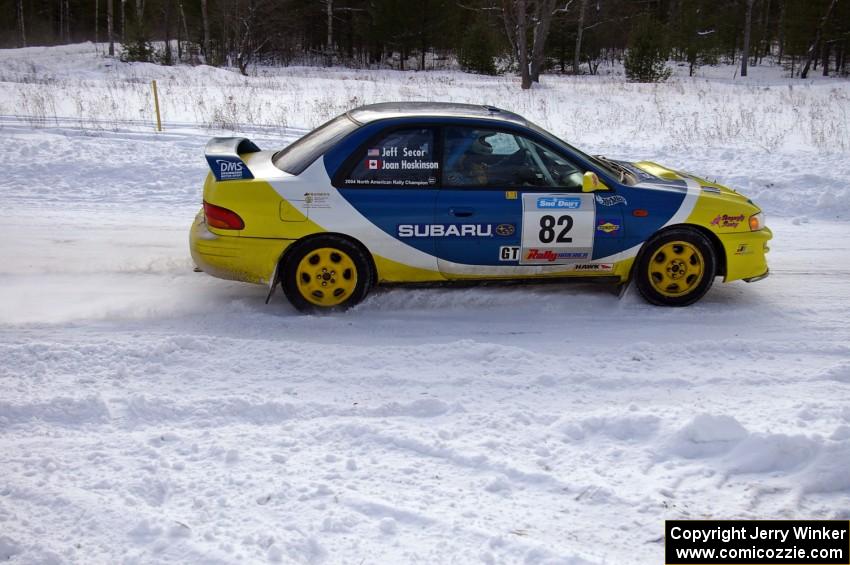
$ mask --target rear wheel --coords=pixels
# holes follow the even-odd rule
[[[348,240],[338,236],[329,235],[314,238],[298,244],[288,255],[283,266],[282,286],[285,294],[294,307],[303,312],[315,312],[344,310],[362,301],[372,284],[372,273],[367,255],[360,247]]]
[[[635,281],[640,292],[645,299],[652,304],[670,306],[687,306],[699,300],[710,288],[716,274],[716,257],[710,241],[698,231],[686,228],[674,228],[657,235],[647,243],[636,265]]]

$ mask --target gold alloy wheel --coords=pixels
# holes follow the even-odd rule
[[[311,303],[318,306],[330,307],[339,305],[349,298],[355,289],[357,282],[357,269],[351,257],[344,252],[334,248],[323,247],[309,252],[300,260],[296,270],[297,287],[302,296]]]
[[[705,266],[703,256],[697,247],[690,243],[683,241],[673,241],[663,245],[655,251],[649,263],[648,270],[648,276],[652,288],[665,297],[677,297],[687,294],[696,288],[703,279]]]

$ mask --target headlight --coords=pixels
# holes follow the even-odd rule
[[[765,225],[764,212],[760,212],[749,217],[749,224],[751,231],[756,231],[762,229]]]

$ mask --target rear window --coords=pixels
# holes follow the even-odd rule
[[[341,139],[360,126],[352,120],[345,113],[324,124],[275,154],[272,161],[276,167],[290,174],[297,175],[301,173],[321,155],[323,154]]]

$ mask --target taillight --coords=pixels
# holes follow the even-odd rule
[[[240,230],[244,228],[244,222],[238,214],[230,210],[204,202],[204,211],[207,224],[212,227],[221,229]]]

